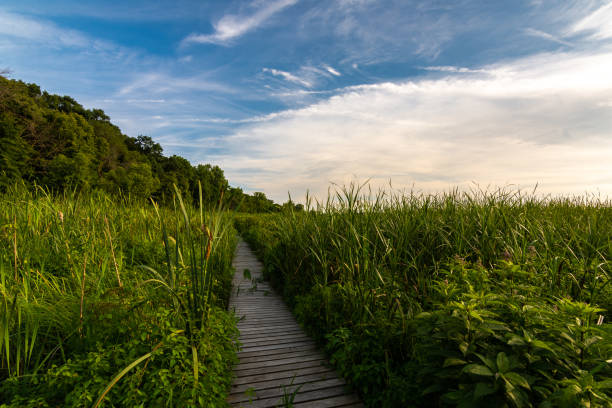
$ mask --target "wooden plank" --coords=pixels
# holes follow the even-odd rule
[[[242,332],[244,330],[255,329],[263,327],[269,327],[266,325],[275,325],[279,326],[282,325],[295,328],[299,328],[299,327],[294,320],[285,318],[278,318],[271,321],[249,322],[237,322],[238,329]],[[281,330],[273,330],[268,333],[273,333]]]
[[[263,338],[266,338],[271,335],[267,333],[256,333],[258,334],[242,335],[241,338],[243,340]],[[274,333],[275,336],[286,335],[291,335],[301,333],[303,333],[303,331],[299,329],[292,329],[294,330],[276,331]]]
[[[240,364],[247,363],[262,361],[280,360],[281,359],[296,357],[308,357],[312,355],[319,355],[320,357],[324,357],[323,353],[317,350],[313,349],[312,350],[292,352],[282,353],[278,353],[267,355],[257,355],[249,357],[240,358]]]
[[[234,379],[233,385],[238,386],[250,384],[255,385],[260,382],[276,380],[276,381],[289,378],[290,379],[295,376],[298,372],[294,370],[285,371],[271,372],[263,374],[258,374],[250,376],[238,377]],[[299,375],[307,375],[323,373],[333,374],[333,371],[329,367],[321,366],[315,366],[313,367],[303,368],[299,370]]]
[[[292,343],[272,345],[242,348],[242,351],[246,352],[259,351],[272,350],[283,349],[287,349],[299,346],[304,346],[309,345],[315,347],[314,341],[311,340],[307,341],[303,341]]]
[[[294,318],[291,316],[281,316],[279,317],[272,317],[265,319],[244,319],[238,322],[238,326],[242,326],[245,328],[249,326],[259,325],[266,324],[293,324],[297,327],[300,327],[296,323]]]
[[[246,350],[249,348],[260,346],[274,345],[287,344],[292,344],[296,342],[304,341],[308,341],[311,339],[304,334],[303,334],[298,337],[294,338],[290,338],[280,337],[272,339],[272,338],[265,340],[257,340],[249,341],[242,343],[242,349]]]
[[[287,380],[287,384],[278,385],[274,388],[260,389],[254,389],[254,396],[247,392],[235,393],[229,396],[228,403],[246,402],[250,400],[255,400],[277,397],[281,397],[285,394],[291,394],[296,391],[300,393],[321,390],[328,388],[342,386],[345,384],[344,380],[337,378],[330,379],[306,383],[300,384],[294,384]]]
[[[236,354],[239,358],[255,356],[275,355],[282,352],[275,349],[270,350],[264,350],[258,351],[242,352],[240,351]],[[317,350],[314,344],[306,345],[300,346],[290,347],[283,349],[282,353],[313,350]]]
[[[247,347],[259,345],[274,344],[278,344],[279,340],[285,342],[288,340],[297,340],[310,339],[306,334],[297,332],[293,334],[288,334],[277,336],[271,334],[266,337],[251,338],[245,337],[240,337],[240,342],[243,347]]]
[[[259,332],[268,330],[281,329],[292,328],[297,326],[294,322],[293,324],[289,324],[275,325],[276,324],[268,325],[263,325],[257,328],[246,328],[240,331],[243,332]]]
[[[253,313],[245,313],[237,315],[241,322],[244,321],[253,321],[254,319],[258,319],[264,321],[268,318],[283,317],[290,317],[293,321],[297,323],[293,317],[283,312],[274,311],[276,312],[267,312],[259,314]]]
[[[294,371],[301,368],[306,368],[320,366],[327,364],[325,360],[315,360],[311,361],[301,362],[296,363],[288,364],[266,367],[261,367],[241,370],[238,366],[234,370],[237,377],[248,376],[269,373],[273,372],[288,371]]]
[[[240,362],[235,368],[236,371],[244,370],[253,368],[257,368],[272,367],[296,363],[304,363],[312,361],[325,361],[324,356],[315,354],[308,356],[289,357],[287,358],[253,362],[247,363]]]
[[[270,310],[264,313],[252,313],[240,314],[241,322],[250,321],[264,321],[272,319],[276,319],[280,318],[285,319],[290,319],[294,322],[296,322],[295,318],[287,311]],[[260,311],[258,308],[258,312]]]
[[[278,387],[281,384],[288,384],[292,383],[297,385],[314,381],[320,381],[332,378],[338,378],[333,371],[324,371],[322,372],[296,376],[292,376],[279,379],[275,379],[264,381],[252,381],[245,384],[233,385],[230,391],[230,394],[236,394],[245,392],[248,388],[259,390]]]
[[[347,393],[343,386],[338,386],[324,389],[304,392],[298,392],[293,401],[295,407],[297,403],[315,401],[318,405],[311,405],[312,407],[327,406],[335,406],[333,405],[323,405],[326,399],[331,401],[331,397],[336,397],[343,396]],[[281,396],[255,400],[251,402],[239,402],[230,404],[233,406],[238,406],[240,405],[246,408],[260,408],[275,407],[278,405],[283,405]],[[356,397],[349,395],[348,398],[343,399],[346,403],[357,402],[359,401]]]
[[[315,400],[301,403],[297,403],[293,404],[293,408],[323,408],[342,407],[344,408],[348,406],[353,407],[365,407],[360,401],[358,397],[352,394],[346,394],[342,395],[333,397],[319,400]]]

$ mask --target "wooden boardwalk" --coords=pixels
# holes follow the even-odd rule
[[[234,308],[238,316],[242,317],[238,324],[242,348],[238,355],[240,362],[234,369],[236,376],[227,401],[233,406],[251,408],[285,406],[284,401],[293,397],[293,407],[299,408],[312,407],[364,407],[358,398],[346,390],[344,381],[329,367],[323,354],[317,350],[314,342],[303,332],[282,300],[262,278],[262,266],[244,241],[240,240],[233,263],[236,270],[230,302],[230,309]],[[249,270],[250,280],[244,273],[245,268]]]

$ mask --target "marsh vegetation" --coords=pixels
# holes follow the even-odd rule
[[[370,406],[550,407],[609,406],[612,402],[612,326],[610,322],[612,302],[612,209],[609,202],[596,197],[548,198],[507,190],[458,192],[434,195],[373,193],[365,187],[355,185],[339,190],[324,203],[309,203],[306,211],[238,218],[236,226],[265,262],[267,276],[282,293],[305,328],[323,344],[334,365],[360,393]]]

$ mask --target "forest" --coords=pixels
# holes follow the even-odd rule
[[[215,165],[205,164],[192,165],[187,159],[176,155],[165,156],[161,145],[148,136],[141,135],[134,137],[126,136],[101,109],[86,109],[70,96],[61,96],[42,91],[38,85],[10,79],[0,76],[0,189],[5,190],[9,186],[21,181],[30,185],[39,185],[56,192],[72,189],[79,191],[99,190],[115,195],[121,195],[141,199],[151,198],[160,203],[170,202],[174,193],[173,184],[186,194],[186,201],[195,202],[198,192],[198,183],[201,184],[204,204],[208,206],[218,203],[222,197],[228,207],[247,212],[264,212],[277,211],[281,208],[262,193],[247,194],[237,187],[231,187],[222,169]],[[286,206],[294,205],[288,200]]]

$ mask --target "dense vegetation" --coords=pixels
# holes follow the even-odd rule
[[[198,184],[202,186],[204,203],[209,206],[218,203],[222,195],[230,207],[240,207],[241,211],[252,212],[276,211],[280,208],[260,192],[250,195],[244,194],[240,188],[230,187],[221,168],[209,164],[193,166],[186,159],[175,155],[168,157],[164,156],[162,147],[147,136],[130,137],[123,134],[104,112],[98,109],[86,109],[69,96],[53,95],[41,90],[39,86],[5,78],[0,75],[0,191],[12,185],[17,179],[44,186],[54,191],[62,191],[67,188],[86,190],[98,189],[114,194],[121,194],[135,198],[154,198],[157,202],[171,203],[174,194],[173,185],[177,185],[180,190],[187,193],[185,199],[190,202],[198,202]]]
[[[0,195],[0,407],[102,407],[223,406],[232,376],[231,368],[236,358],[235,342],[237,335],[233,314],[226,312],[232,277],[231,261],[237,237],[227,213],[218,209],[207,211],[184,204],[175,193],[175,207],[160,207],[99,192],[80,194],[69,191],[53,196],[41,188],[33,189],[17,184]]]
[[[550,407],[610,407],[612,403],[612,286],[609,281],[612,267],[612,209],[609,203],[587,198],[543,199],[505,191],[419,195],[361,195],[359,187],[352,186],[315,208],[308,206],[308,211],[240,217],[236,224],[243,237],[256,249],[265,264],[267,277],[280,290],[306,329],[322,343],[336,367],[360,393],[369,406]]]

